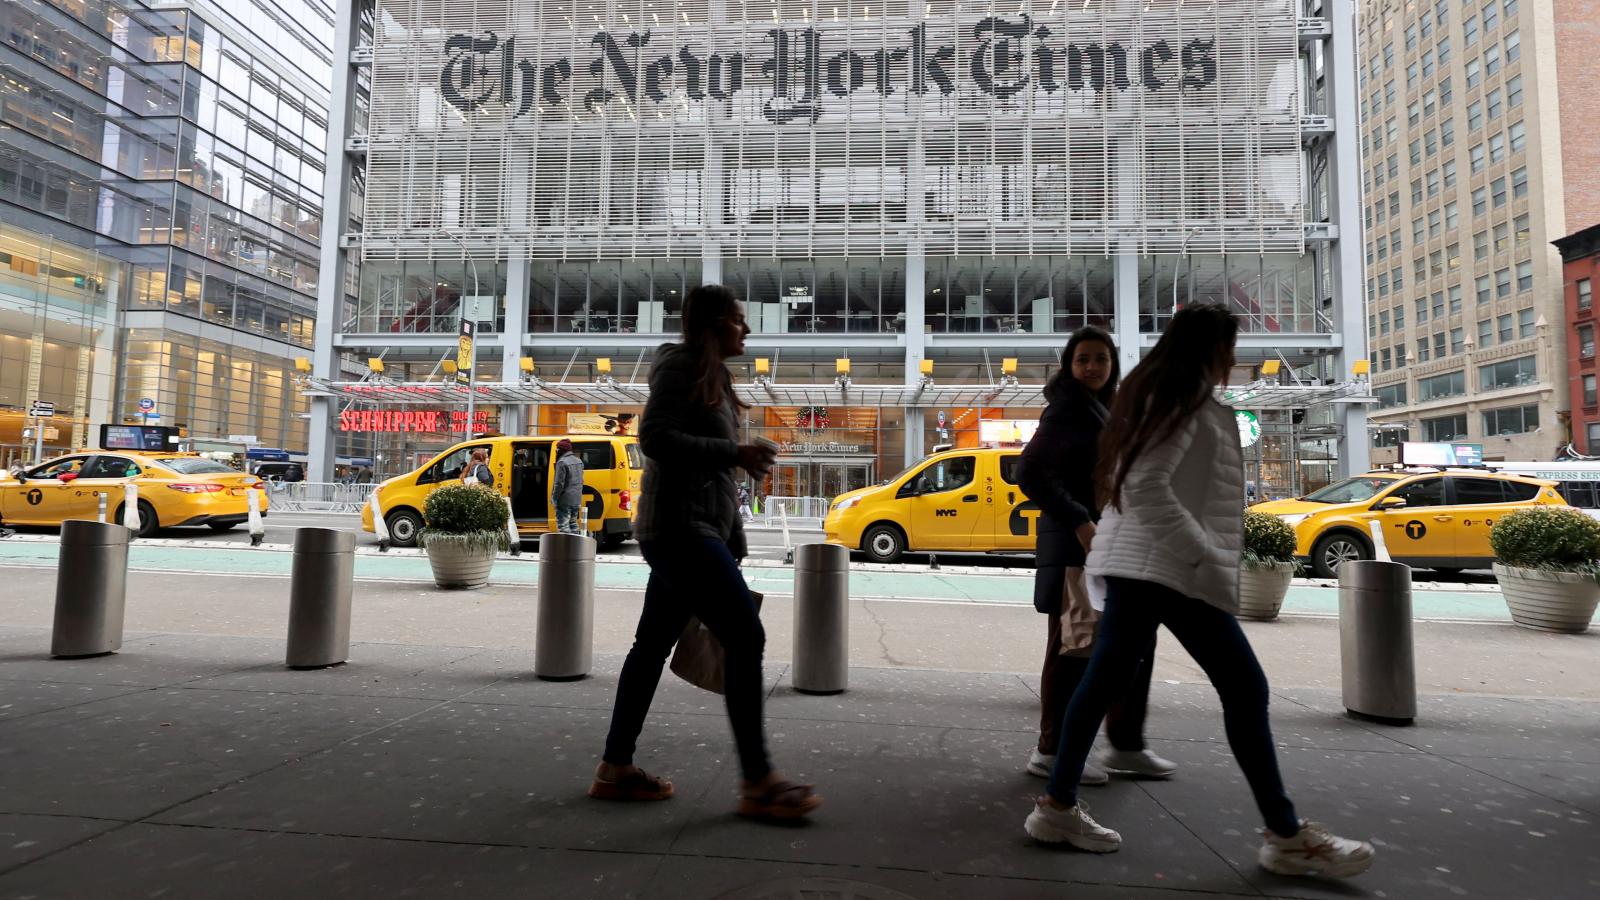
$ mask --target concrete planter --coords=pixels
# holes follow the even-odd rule
[[[496,556],[496,549],[492,546],[481,546],[448,536],[436,536],[426,541],[425,550],[437,585],[442,588],[453,589],[475,588],[486,584]]]
[[[1495,563],[1493,569],[1514,622],[1518,625],[1532,629],[1566,633],[1581,633],[1587,630],[1600,602],[1600,585],[1589,575],[1518,568]]]
[[[1278,616],[1296,568],[1294,563],[1284,562],[1268,568],[1241,567],[1239,574],[1239,617],[1258,620],[1271,620]]]

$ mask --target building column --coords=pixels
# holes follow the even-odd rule
[[[926,358],[925,291],[926,273],[926,258],[920,246],[908,249],[905,264],[905,297],[906,321],[904,334],[905,350],[905,384],[916,385],[921,379],[920,363]],[[909,466],[926,455],[924,418],[923,408],[908,407],[903,409],[905,420],[904,465]]]
[[[352,130],[357,73],[350,57],[359,40],[361,13],[370,0],[340,0],[333,46],[333,81],[327,128],[327,156],[324,188],[318,301],[313,344],[313,376],[333,381],[339,374],[339,357],[333,341],[342,321],[349,260],[343,246],[344,233],[350,225],[350,203],[353,162],[344,145]],[[338,441],[337,427],[338,411],[335,398],[311,397],[308,433],[308,481],[332,482]]]
[[[1114,338],[1117,344],[1120,370],[1124,378],[1139,362],[1141,357],[1140,310],[1138,255],[1128,248],[1114,256]],[[1069,361],[1063,360],[1064,366]]]
[[[1352,364],[1368,357],[1365,311],[1365,285],[1359,132],[1359,79],[1357,48],[1357,17],[1355,0],[1330,0],[1327,7],[1333,34],[1327,46],[1329,107],[1335,123],[1328,168],[1334,207],[1330,212],[1339,237],[1326,252],[1332,253],[1334,317],[1341,334],[1340,347],[1334,358],[1334,381],[1352,378]],[[1367,430],[1368,410],[1362,403],[1339,404],[1338,423],[1340,427],[1335,475],[1341,479],[1370,469],[1371,438]]]
[[[515,251],[507,263],[507,279],[504,314],[504,326],[501,336],[501,381],[512,382],[521,378],[520,365],[528,324],[527,304],[531,273],[531,264],[526,252]],[[502,405],[500,412],[500,433],[508,435],[525,434],[528,420],[526,407]]]

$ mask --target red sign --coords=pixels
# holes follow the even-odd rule
[[[402,432],[441,433],[466,431],[467,417],[465,411],[415,410],[345,410],[340,414],[339,429],[343,432],[371,432],[394,433]],[[473,420],[473,432],[491,430],[490,415],[486,410],[476,410]]]

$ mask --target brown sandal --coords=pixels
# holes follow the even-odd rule
[[[785,820],[802,818],[820,806],[823,798],[813,792],[813,785],[780,781],[761,789],[759,793],[741,795],[737,813],[743,817]]]
[[[615,781],[609,781],[596,777],[588,791],[588,796],[596,799],[626,801],[657,801],[669,799],[675,794],[671,782],[648,774],[640,769],[634,769]]]

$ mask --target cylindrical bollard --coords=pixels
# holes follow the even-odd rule
[[[142,528],[142,521],[138,506],[138,485],[131,481],[124,484],[123,525],[133,531],[136,535]]]
[[[83,520],[67,520],[62,522],[51,654],[59,658],[96,656],[116,652],[122,645],[129,543],[133,533],[121,525]]]
[[[1400,563],[1353,559],[1339,565],[1339,614],[1343,704],[1351,715],[1393,724],[1412,724],[1417,710],[1410,567]]]
[[[849,550],[843,546],[817,543],[795,547],[795,574],[792,683],[797,691],[814,694],[842,693],[847,687],[848,663],[848,576]]]
[[[252,546],[259,546],[264,537],[264,524],[261,512],[261,501],[263,494],[258,488],[250,488],[247,493],[247,522]]]
[[[107,496],[105,492],[97,492],[97,521],[103,523],[107,523]]]
[[[587,536],[554,532],[541,535],[539,545],[539,573],[534,674],[544,680],[576,680],[588,675],[592,662],[593,628],[593,601],[596,542]]]
[[[353,583],[355,536],[352,532],[325,528],[299,528],[294,536],[286,665],[296,669],[328,667],[346,662],[349,654],[350,617]]]

